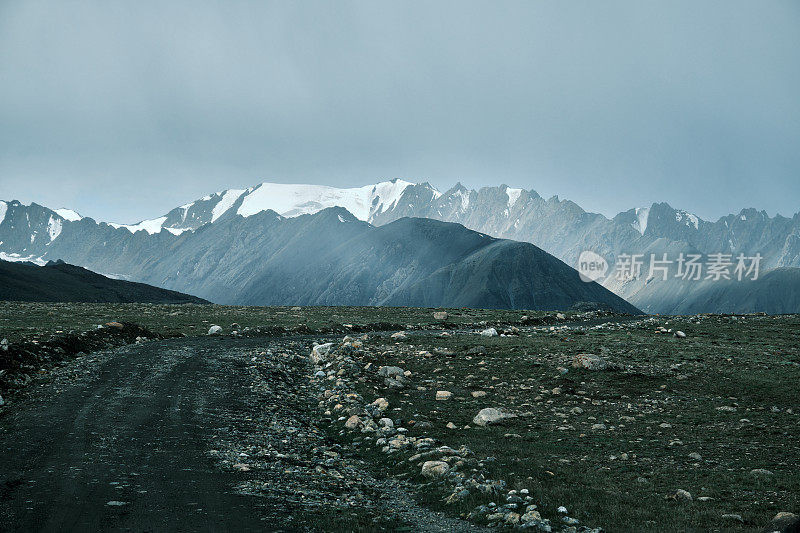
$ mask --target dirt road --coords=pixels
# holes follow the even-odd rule
[[[470,531],[478,528],[418,507],[403,489],[391,480],[376,480],[353,453],[329,442],[324,431],[315,425],[315,400],[309,389],[307,354],[311,339],[188,338],[149,342],[84,356],[53,373],[49,381],[33,385],[0,415],[0,531],[275,531],[409,528],[416,531]]]

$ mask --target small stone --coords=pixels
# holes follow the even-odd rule
[[[111,506],[122,506],[127,505],[127,502],[113,500],[107,502],[106,505]]]
[[[749,474],[758,477],[769,477],[774,475],[775,474],[771,471],[766,469],[760,468],[756,469],[752,469]]]
[[[501,422],[507,419],[516,417],[516,415],[502,412],[502,411],[496,408],[484,408],[473,418],[473,423],[479,426],[484,426]]]
[[[317,365],[321,365],[323,363],[327,361],[327,357],[330,353],[333,343],[329,343],[319,344],[314,346],[310,355],[311,362]]]
[[[592,431],[593,430],[606,430],[607,428],[605,424],[601,423],[596,423],[591,426]]]
[[[449,400],[452,397],[453,393],[449,391],[448,391],[441,390],[436,392],[436,394],[435,399],[441,401]]]
[[[433,316],[435,320],[446,320],[448,317],[448,313],[443,311],[438,311],[440,312],[435,312],[434,311]]]
[[[345,423],[345,427],[348,429],[354,429],[358,428],[361,423],[361,420],[357,415],[353,415],[349,417]]]
[[[697,452],[693,452],[689,454],[689,458],[699,461],[702,460],[702,456],[698,453]]]
[[[800,530],[800,516],[790,512],[778,512],[769,524],[762,531],[774,533],[774,532],[781,533],[795,533]]]
[[[573,368],[580,368],[593,371],[604,370],[609,366],[606,360],[596,355],[590,354],[578,354],[573,359],[572,364]]]
[[[389,428],[394,428],[394,423],[390,418],[384,417],[379,420],[378,425],[382,427]]]
[[[496,329],[492,327],[485,329],[479,333],[481,336],[490,337],[497,336],[498,334]]]
[[[404,370],[399,367],[395,366],[381,366],[378,371],[378,375],[382,377],[390,378],[405,377]]]
[[[675,500],[682,501],[692,501],[693,499],[691,494],[687,491],[682,489],[678,489],[673,496]]]
[[[222,329],[220,326],[216,325],[212,325],[209,329],[207,335],[221,335],[222,333]]]
[[[401,332],[397,332],[391,335],[391,338],[400,340],[405,339],[406,339],[407,336],[405,332],[403,331],[399,331]]]
[[[389,403],[387,399],[382,397],[373,401],[371,405],[375,406],[377,408],[381,411],[385,411],[389,408]]]
[[[722,519],[726,520],[735,521],[740,523],[744,523],[744,521],[741,515],[737,514],[722,514]]]
[[[481,390],[482,391],[473,391],[470,395],[474,398],[481,398],[486,396],[487,394],[486,392]]]
[[[677,338],[686,338],[686,334],[682,331],[678,330],[674,332],[674,336]]]
[[[439,478],[447,474],[450,469],[449,465],[443,461],[427,461],[422,464],[421,473],[424,477],[431,479]]]
[[[458,427],[452,422],[448,422],[446,426],[449,429],[455,429]]]

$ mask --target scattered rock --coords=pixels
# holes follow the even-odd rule
[[[452,422],[448,422],[446,426],[449,429],[455,429],[458,427]]]
[[[216,325],[212,325],[209,329],[207,335],[221,335],[222,333],[222,329],[220,326]]]
[[[482,336],[489,337],[498,336],[497,330],[495,328],[491,327],[481,331],[480,334]]]
[[[686,334],[682,331],[679,330],[674,332],[674,336],[677,338],[686,338]]]
[[[433,316],[435,320],[446,320],[448,317],[448,313],[443,311],[439,311],[441,312],[435,312],[434,311]]]
[[[473,391],[470,395],[474,398],[481,398],[486,396],[488,394],[484,391]]]
[[[113,500],[107,502],[106,505],[111,506],[122,506],[127,505],[127,502]]]
[[[768,525],[763,529],[763,533],[800,533],[800,515],[789,512],[781,512],[776,514]]]
[[[770,477],[774,475],[775,474],[771,471],[766,469],[760,468],[756,469],[752,469],[750,472],[750,475],[758,477]]]
[[[473,418],[473,423],[479,426],[487,426],[487,425],[500,423],[511,418],[516,418],[517,415],[504,412],[496,408],[484,408]]]
[[[319,365],[325,362],[330,352],[333,343],[327,343],[314,346],[310,355],[310,358],[313,364]]]
[[[403,331],[398,331],[400,332],[393,333],[391,336],[391,338],[396,339],[403,340],[401,339],[406,339],[407,336],[405,332]]]
[[[4,350],[2,351],[7,351],[8,349],[9,342],[8,341],[6,338],[3,338],[1,342],[0,340],[0,349]]]
[[[375,406],[375,407],[381,411],[385,411],[389,408],[389,403],[387,399],[382,397],[373,401],[371,405]]]
[[[425,477],[432,479],[439,478],[447,474],[450,469],[448,463],[441,461],[427,461],[422,464],[421,470],[421,474]]]
[[[740,523],[744,523],[744,521],[741,515],[737,514],[722,514],[722,519],[726,520],[735,521]]]
[[[361,419],[357,415],[353,415],[349,417],[345,423],[345,427],[349,429],[354,429],[358,428],[361,423]]]
[[[692,494],[687,491],[682,489],[678,489],[673,496],[674,499],[678,501],[692,501],[693,499]]]
[[[441,390],[436,392],[436,400],[444,401],[445,400],[449,400],[452,396],[452,392],[448,391]]]
[[[378,371],[379,376],[387,378],[391,378],[404,377],[404,370],[399,367],[393,366],[381,366]]]
[[[592,354],[578,354],[573,359],[572,364],[573,368],[581,368],[589,370],[603,370],[609,367],[608,362],[599,356]]]
[[[702,456],[698,453],[697,452],[693,452],[689,454],[689,458],[699,461],[700,460],[702,460]]]

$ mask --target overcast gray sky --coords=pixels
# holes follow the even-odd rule
[[[506,184],[574,200],[588,210],[608,214],[661,200],[711,219],[749,206],[790,216],[800,208],[800,1],[470,2],[287,2],[122,2],[0,1],[0,198],[75,209],[96,219],[129,222],[152,217],[213,191],[271,181],[356,186],[396,177],[412,181],[429,181],[443,191],[459,181],[470,187]]]

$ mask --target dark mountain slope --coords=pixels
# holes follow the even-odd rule
[[[312,234],[328,244],[300,257],[288,257],[295,249],[283,249],[268,261],[281,267],[265,270],[243,290],[243,298],[254,302],[279,303],[370,305],[387,305],[543,309],[565,309],[580,301],[597,302],[620,311],[636,313],[637,309],[597,284],[582,283],[574,270],[531,244],[495,239],[455,224],[426,219],[405,218],[377,228],[352,219],[338,225],[350,225],[355,234],[347,238],[338,238],[343,232],[328,222],[350,214],[345,211],[334,208],[318,213]]]
[[[39,266],[29,263],[19,263],[0,261],[0,300],[51,302],[99,302],[122,303],[167,303],[171,304],[192,303],[210,303],[203,299],[145,284],[111,279],[79,267],[61,262],[51,262],[44,266]]]

